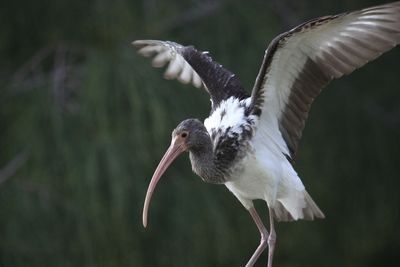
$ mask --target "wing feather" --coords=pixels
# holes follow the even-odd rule
[[[210,94],[212,101],[212,106],[213,110],[218,106],[221,101],[227,99],[232,96],[243,99],[249,96],[244,90],[238,78],[232,73],[224,68],[218,63],[212,60],[208,53],[199,51],[191,46],[185,46],[169,41],[147,40],[138,40],[131,43],[138,48],[138,53],[146,57],[154,57],[152,61],[152,65],[158,68],[163,67],[168,63],[164,76],[167,80],[176,79],[182,83],[187,84],[191,84],[198,88],[204,88]]]
[[[369,8],[349,13],[318,18],[304,23],[293,29],[280,35],[272,41],[267,50],[253,89],[251,106],[253,114],[260,114],[259,127],[261,129],[255,138],[263,138],[267,134],[274,137],[282,153],[287,155],[294,159],[300,138],[313,100],[331,80],[350,73],[376,58],[400,43],[400,1],[388,4]],[[274,131],[279,132],[280,136],[273,135]]]

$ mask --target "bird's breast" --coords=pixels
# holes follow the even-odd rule
[[[204,124],[210,136],[212,142],[215,165],[225,174],[227,180],[229,180],[233,173],[239,171],[242,167],[242,162],[246,155],[252,151],[250,143],[251,138],[253,135],[256,118],[253,115],[247,116],[245,111],[250,103],[250,98],[242,100],[232,97],[223,101],[205,121]]]

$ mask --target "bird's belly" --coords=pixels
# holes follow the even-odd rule
[[[277,176],[273,165],[269,169],[259,163],[254,155],[252,155],[245,158],[242,163],[242,167],[238,170],[234,172],[230,180],[224,184],[233,193],[246,208],[251,207],[251,201],[257,199],[262,199],[270,203],[275,199],[276,192],[278,181],[278,176]]]

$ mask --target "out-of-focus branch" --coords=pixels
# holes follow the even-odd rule
[[[24,64],[18,69],[12,77],[9,87],[14,90],[23,91],[29,90],[44,83],[45,78],[43,71],[40,67],[42,63],[46,58],[50,56],[54,48],[53,46],[46,46],[37,52]]]
[[[16,172],[25,164],[29,157],[28,153],[25,151],[23,151],[19,153],[1,169],[0,170],[0,186],[10,178],[15,175]]]
[[[13,93],[19,93],[39,88],[47,87],[51,86],[54,100],[57,106],[64,111],[75,112],[80,108],[74,99],[75,93],[81,85],[81,81],[82,73],[80,67],[80,62],[85,56],[87,51],[84,47],[64,42],[60,42],[41,49],[36,53],[24,64],[16,72],[11,79],[8,86]],[[47,64],[53,60],[53,67],[49,69]]]

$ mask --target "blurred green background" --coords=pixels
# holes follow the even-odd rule
[[[187,155],[180,157],[169,170],[157,188],[150,207],[148,228],[144,230],[141,220],[142,207],[147,186],[153,171],[170,141],[170,132],[182,120],[189,117],[205,118],[209,111],[209,98],[203,91],[162,79],[162,70],[151,69],[149,61],[138,56],[130,44],[135,39],[164,39],[195,45],[200,49],[211,51],[214,58],[239,76],[250,92],[267,44],[276,35],[307,19],[384,3],[377,0],[288,0],[210,1],[114,0],[70,1],[66,0],[16,1],[4,0],[0,5],[0,267],[30,266],[244,266],[259,242],[259,234],[248,213],[225,187],[206,184],[192,173]],[[300,147],[295,167],[311,195],[326,215],[326,219],[310,222],[278,223],[277,229],[278,240],[274,266],[396,266],[400,259],[400,178],[400,104],[400,48],[396,48],[350,76],[334,82],[324,91],[314,105]],[[255,204],[267,225],[267,207],[262,201]],[[256,266],[266,266],[265,253]]]

